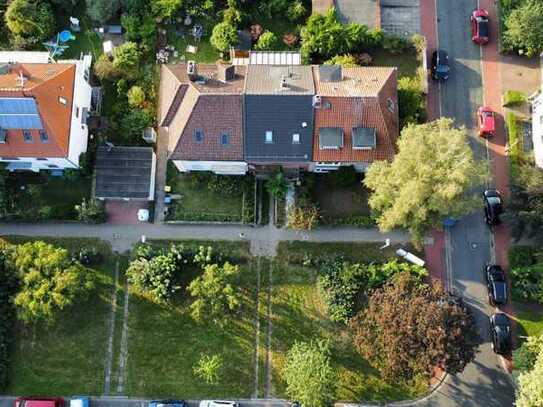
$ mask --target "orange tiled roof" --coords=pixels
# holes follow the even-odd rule
[[[43,126],[49,137],[48,142],[40,142],[39,130],[31,130],[33,142],[29,143],[23,140],[22,130],[7,130],[7,143],[0,145],[0,157],[64,157],[68,155],[72,107],[76,68],[74,64],[16,64],[11,65],[7,74],[0,75],[0,97],[30,97],[35,99]],[[18,76],[22,73],[26,79],[23,87],[19,86]],[[66,99],[66,104],[61,103],[59,98]]]

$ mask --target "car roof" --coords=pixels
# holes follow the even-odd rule
[[[482,37],[488,37],[489,30],[489,26],[488,19],[486,16],[480,16],[482,17],[477,17],[477,21],[479,29],[479,36]]]
[[[484,191],[484,195],[488,197],[501,197],[500,192],[495,189],[488,189]]]
[[[510,320],[508,316],[506,314],[502,313],[496,313],[492,315],[492,317],[494,321],[495,326],[502,325],[500,326],[505,326],[509,327],[510,325]]]

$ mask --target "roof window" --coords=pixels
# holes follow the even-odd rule
[[[227,133],[223,133],[221,136],[221,144],[226,146],[230,144],[230,134]]]
[[[204,134],[203,130],[201,129],[195,129],[194,132],[194,140],[197,144],[201,144],[203,142]]]
[[[23,138],[25,143],[31,143],[33,142],[32,135],[29,130],[23,130]]]
[[[271,131],[266,131],[265,134],[265,143],[269,144],[273,143],[273,132]]]
[[[49,141],[49,137],[47,132],[43,130],[41,130],[39,134],[40,134],[40,141],[43,143],[47,143]]]

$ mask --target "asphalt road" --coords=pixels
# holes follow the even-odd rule
[[[491,349],[489,339],[489,327],[488,316],[494,310],[488,304],[482,269],[484,264],[493,260],[493,244],[492,235],[483,220],[483,213],[479,212],[469,216],[459,221],[447,234],[449,248],[447,258],[449,271],[448,276],[451,287],[463,296],[473,313],[482,342],[475,361],[467,366],[463,373],[449,377],[433,396],[417,404],[423,406],[512,406],[514,401],[514,391],[510,376],[504,369],[500,360]],[[478,137],[475,131],[475,111],[483,102],[480,50],[470,39],[469,19],[470,13],[477,8],[477,0],[437,0],[439,48],[448,51],[451,68],[450,79],[440,87],[441,100],[440,111],[442,116],[454,118],[456,124],[465,126],[471,136],[470,143],[477,158],[487,159],[486,146]]]

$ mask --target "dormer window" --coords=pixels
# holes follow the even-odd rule
[[[33,141],[32,136],[29,130],[23,130],[23,138],[25,143],[32,143]]]

